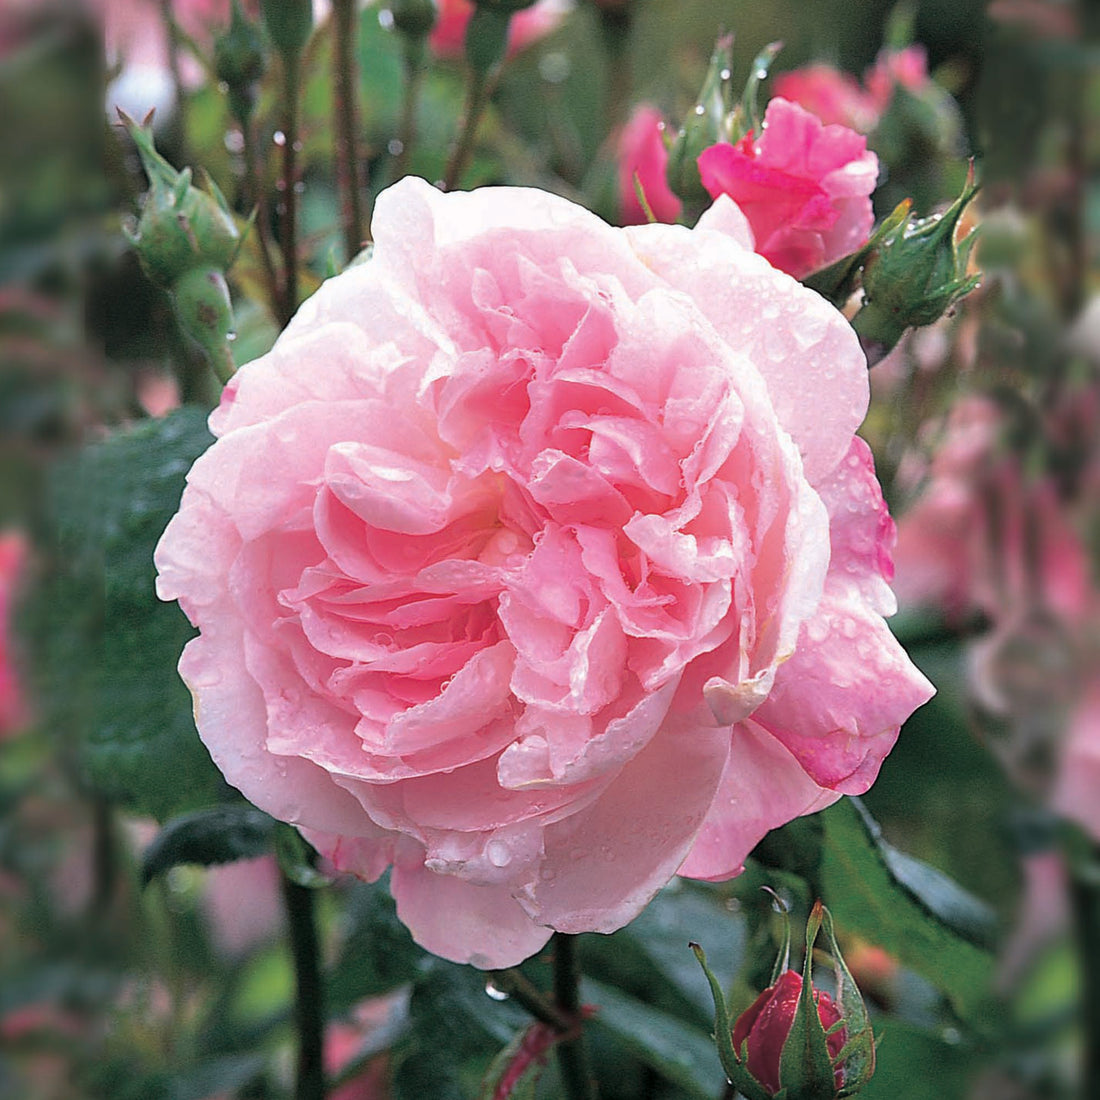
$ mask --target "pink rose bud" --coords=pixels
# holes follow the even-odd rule
[[[843,126],[824,124],[804,108],[783,99],[773,98],[766,108],[763,132],[758,136],[750,130],[737,144],[718,143],[703,151],[697,160],[703,185],[712,197],[730,196],[747,218],[755,239],[755,249],[779,269],[799,279],[858,249],[867,240],[874,220],[870,196],[877,182],[878,160],[866,147],[866,138]]]
[[[826,125],[841,125],[861,133],[868,133],[877,123],[880,111],[876,103],[853,76],[824,63],[818,63],[796,70],[776,75],[772,87],[775,96],[798,104],[814,114]]]
[[[781,1056],[791,1030],[802,993],[803,979],[797,971],[787,969],[782,972],[775,984],[764,990],[736,1021],[732,1033],[733,1050],[740,1056],[747,1050],[747,1069],[773,1096],[780,1088],[780,1068]],[[822,1027],[826,1033],[826,1042],[830,1057],[835,1060],[843,1048],[847,1038],[846,1029],[842,1027],[830,1033],[830,1028],[842,1020],[841,1013],[828,993],[814,990],[813,998]],[[838,1064],[833,1072],[838,1090],[843,1084],[843,1069]],[[789,1093],[791,1100],[797,1100],[798,1093]]]
[[[660,112],[652,106],[642,105],[637,108],[620,135],[618,174],[621,223],[629,225],[643,224],[651,220],[668,223],[678,221],[682,203],[669,187],[666,178],[666,169],[669,155],[664,136],[665,126]]]
[[[23,694],[16,668],[10,631],[10,623],[15,595],[26,561],[28,550],[27,540],[21,532],[8,532],[0,535],[0,738],[19,731],[27,721],[27,713]]]

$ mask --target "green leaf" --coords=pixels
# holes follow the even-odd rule
[[[724,1083],[724,1077],[711,1036],[677,1018],[643,1003],[611,987],[584,979],[581,984],[582,1000],[597,1007],[596,1013],[586,1026],[609,1032],[638,1059],[664,1078],[700,1100],[711,1100],[720,1093]]]
[[[882,840],[877,825],[858,801],[846,798],[821,813],[826,832],[820,881],[829,906],[838,923],[890,951],[944,993],[961,1017],[980,1030],[990,1025],[987,1009],[994,958],[977,935],[983,928],[987,934],[991,922],[982,905],[945,876],[920,863],[899,853]]]
[[[179,864],[214,865],[255,858],[269,852],[272,848],[274,820],[246,802],[197,811],[174,819],[161,830],[145,851],[142,860],[142,880],[145,885],[159,874]]]
[[[177,606],[159,602],[154,591],[153,549],[178,505],[187,470],[211,442],[203,411],[188,406],[161,420],[147,422],[88,447],[56,468],[50,482],[49,517],[56,552],[29,615],[47,724],[67,738],[79,772],[90,789],[130,810],[164,821],[179,813],[225,801],[230,792],[196,734],[189,694],[175,670],[181,649],[194,632]]]

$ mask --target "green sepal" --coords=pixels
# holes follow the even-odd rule
[[[710,196],[702,184],[697,161],[703,151],[717,143],[732,141],[732,136],[729,128],[731,116],[731,88],[730,77],[733,61],[733,35],[723,35],[717,41],[695,106],[681,127],[670,148],[666,171],[668,187],[689,206],[709,203]]]
[[[703,970],[711,990],[715,1009],[714,1036],[720,1061],[729,1081],[740,1091],[747,1100],[774,1100],[768,1090],[753,1077],[744,1064],[747,1056],[744,1050],[739,1054],[734,1050],[732,1042],[732,1026],[721,985],[707,964],[705,952],[699,944],[692,942],[690,946]]]
[[[846,965],[836,940],[832,916],[828,909],[822,906],[822,925],[832,960],[837,993],[836,1002],[842,1018],[834,1028],[845,1027],[847,1038],[834,1063],[843,1066],[844,1083],[837,1096],[844,1097],[855,1094],[867,1084],[875,1070],[875,1039],[861,992]]]
[[[837,1094],[834,1071],[827,1044],[826,1036],[814,998],[812,979],[812,962],[813,948],[823,920],[823,906],[817,901],[809,917],[806,933],[806,948],[802,974],[802,989],[789,1033],[780,1054],[779,1077],[781,1088],[794,1100],[834,1100]]]
[[[804,277],[801,281],[807,287],[814,290],[836,307],[841,308],[858,288],[862,269],[869,256],[907,223],[912,206],[911,199],[905,199],[884,219],[869,238],[859,249]]]
[[[783,972],[789,968],[791,939],[789,912],[788,907],[781,897],[769,887],[762,887],[773,898],[773,909],[781,916],[782,932],[781,948],[776,957],[769,982],[769,986],[775,986]]]
[[[759,108],[759,87],[767,77],[771,64],[783,47],[782,41],[775,41],[764,47],[754,59],[740,101],[734,109],[728,128],[730,141],[734,143],[750,131],[759,137],[762,119]]]

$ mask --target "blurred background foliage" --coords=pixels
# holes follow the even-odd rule
[[[201,355],[178,332],[167,296],[147,280],[120,230],[146,187],[135,152],[109,122],[126,75],[124,59],[106,58],[101,11],[69,1],[4,4],[0,28],[0,527],[29,534],[16,645],[30,703],[23,730],[0,743],[0,1093],[36,1099],[289,1097],[292,981],[270,831],[234,834],[242,862],[206,871],[168,857],[143,889],[141,858],[160,824],[189,811],[242,809],[206,760],[173,667],[188,624],[152,595],[151,548],[176,503],[188,463],[206,444],[203,414],[217,394]],[[891,863],[850,804],[767,837],[742,877],[719,887],[675,881],[634,924],[612,937],[584,937],[585,999],[601,1005],[590,1031],[604,1099],[721,1097],[722,1075],[709,1040],[709,994],[685,940],[701,941],[739,1009],[768,981],[778,929],[760,885],[777,888],[803,920],[816,892],[825,891],[882,1039],[879,1073],[863,1095],[894,1100],[1084,1096],[1080,1065],[1088,1046],[1079,999],[1091,948],[1070,936],[1057,821],[997,747],[1013,737],[975,705],[970,645],[988,624],[907,609],[894,626],[939,692],[908,724],[865,803],[891,844],[957,880],[975,897],[955,893],[923,865]],[[875,199],[881,216],[906,194],[929,213],[959,192],[970,151],[981,175],[985,287],[923,347],[913,340],[879,373],[866,432],[895,512],[904,516],[922,484],[906,472],[928,448],[928,429],[966,392],[996,392],[1007,407],[1043,408],[1051,379],[1085,367],[1065,350],[1065,335],[1098,287],[1100,87],[1095,5],[1039,0],[924,0],[909,7],[910,31],[958,114],[897,118],[877,135],[889,170]],[[619,23],[586,2],[505,65],[463,182],[540,185],[617,219],[617,131],[637,103],[653,103],[673,125],[691,111],[717,33],[735,31],[734,73],[744,74],[764,43],[784,42],[774,73],[822,60],[859,77],[900,24],[893,1],[627,0]],[[476,972],[425,956],[397,922],[385,887],[339,882],[317,892],[327,990],[327,1058],[336,1097],[474,1097],[493,1056],[527,1020],[515,1001]],[[157,108],[157,144],[171,163],[204,165],[243,220],[261,189],[268,231],[279,234],[278,67],[269,67],[255,100],[259,184],[246,176],[244,135],[213,78],[182,85]],[[300,162],[303,284],[307,291],[346,262],[334,169],[330,23],[321,21],[306,53]],[[357,11],[360,134],[367,206],[398,170],[405,76],[402,44],[383,1]],[[423,75],[407,171],[439,179],[464,106],[464,67],[449,58],[429,60]],[[278,331],[256,232],[232,271],[240,363],[265,352]],[[859,882],[881,880],[880,911],[867,920]],[[1019,453],[1058,458],[1024,431]],[[523,966],[532,982],[546,983],[545,958]],[[554,1096],[552,1067],[537,1095]]]

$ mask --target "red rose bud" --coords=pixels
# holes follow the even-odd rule
[[[720,983],[707,966],[705,954],[697,944],[691,945],[709,982],[715,1005],[715,1037],[719,1056],[729,1081],[749,1100],[768,1100],[779,1095],[785,1100],[835,1100],[855,1094],[867,1083],[874,1071],[874,1039],[861,995],[841,956],[828,910],[817,902],[807,922],[805,959],[801,976],[788,968],[789,930],[778,958],[771,984],[738,1019],[732,1028]],[[812,959],[815,941],[823,927],[828,943],[836,989],[835,996],[813,988]]]
[[[964,210],[977,191],[972,168],[959,198],[944,213],[927,218],[909,219],[872,252],[863,269],[864,302],[852,322],[872,365],[892,349],[907,329],[931,324],[980,283],[980,275],[967,275],[968,258],[976,239],[974,231],[957,243],[956,230]]]
[[[737,1020],[732,1030],[732,1041],[735,1052],[746,1062],[749,1072],[773,1095],[779,1091],[781,1055],[789,1037],[802,996],[803,979],[795,970],[784,970],[774,985],[763,991],[752,1004]],[[830,1031],[842,1018],[839,1010],[827,992],[814,990],[813,999],[821,1025],[826,1034],[827,1051],[834,1062],[844,1047],[847,1035],[843,1027]],[[838,1065],[832,1072],[836,1089],[842,1088],[844,1080],[842,1067]]]

